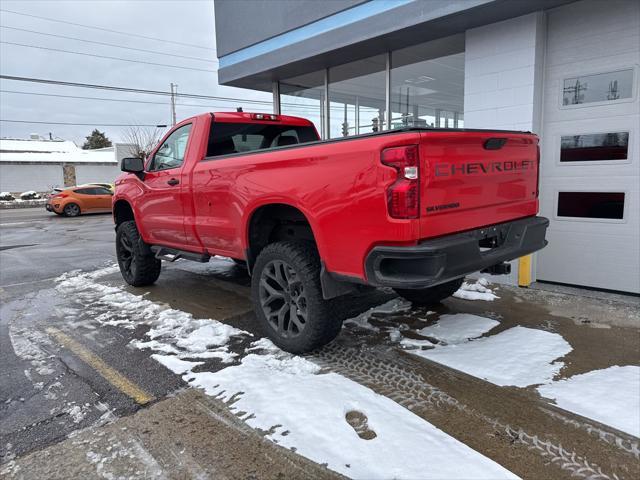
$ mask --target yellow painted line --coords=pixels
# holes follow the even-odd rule
[[[518,285],[522,287],[529,287],[531,284],[531,270],[532,266],[531,262],[532,258],[532,255],[527,255],[519,258],[518,279]]]
[[[113,386],[131,398],[139,404],[143,405],[151,401],[155,398],[146,392],[141,388],[104,362],[102,359],[72,338],[56,328],[50,327],[46,329],[48,334],[54,338],[64,347],[72,352],[83,361],[95,370]]]

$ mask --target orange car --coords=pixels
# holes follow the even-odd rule
[[[80,215],[81,213],[108,212],[112,211],[112,198],[113,192],[109,189],[101,186],[91,185],[80,185],[82,186],[69,187],[63,190],[59,189],[54,190],[48,200],[46,206],[46,210],[61,215],[72,217]]]

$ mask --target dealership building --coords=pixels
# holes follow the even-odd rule
[[[510,283],[526,283],[530,279],[635,293],[640,293],[640,110],[638,96],[640,53],[640,3],[636,0],[294,0],[215,0],[219,84],[272,92],[274,112],[310,118],[325,139],[409,126],[440,128],[489,128],[531,131],[541,136],[540,213],[550,219],[548,246],[529,261],[514,261]]]

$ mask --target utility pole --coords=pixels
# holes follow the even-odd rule
[[[170,85],[171,93],[171,107],[172,121],[172,125],[175,126],[176,122],[176,103],[177,89],[178,85],[176,84],[171,83]]]

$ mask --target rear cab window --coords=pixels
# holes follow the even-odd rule
[[[216,157],[224,155],[243,153],[310,142],[319,140],[314,126],[297,126],[277,124],[264,124],[212,122],[210,131],[206,157]]]

